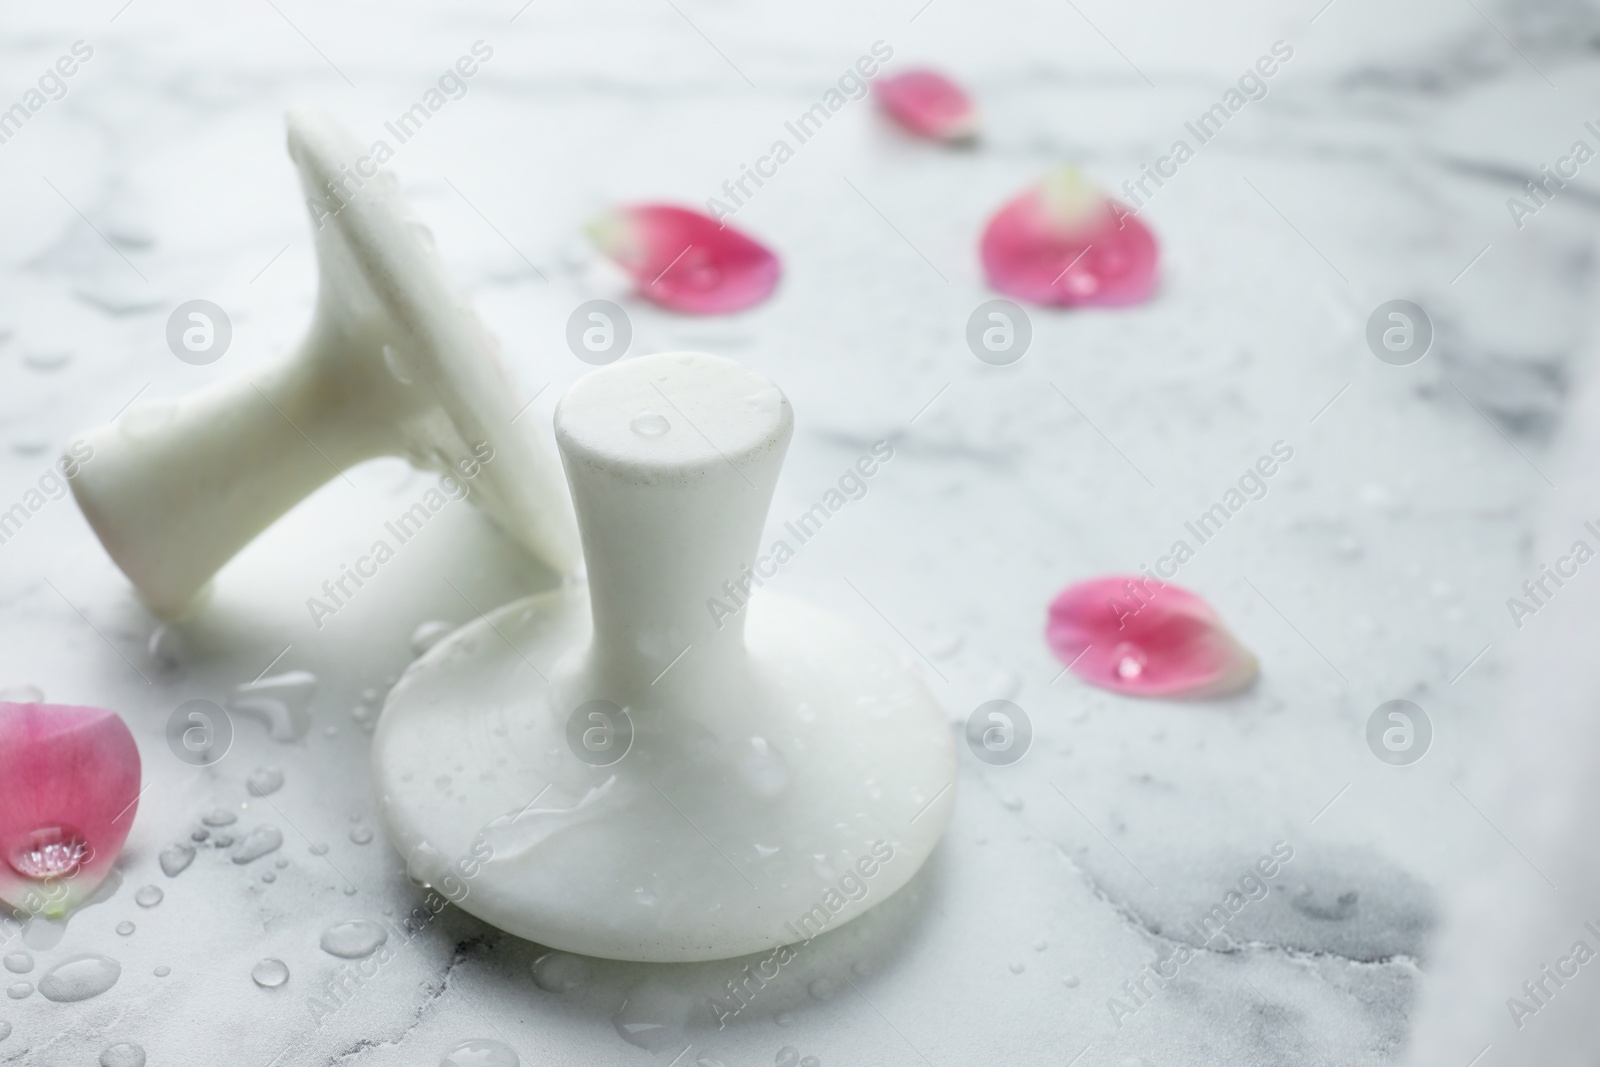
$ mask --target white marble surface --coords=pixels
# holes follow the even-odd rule
[[[1531,534],[1586,326],[1597,171],[1590,170],[1518,232],[1504,198],[1579,135],[1600,71],[1584,50],[1600,22],[1581,4],[1232,4],[812,4],[781,10],[732,3],[388,5],[107,3],[6,13],[2,107],[80,38],[95,56],[0,152],[6,219],[0,266],[0,500],[17,500],[76,429],[110,419],[131,397],[175,395],[283,351],[309,321],[313,258],[280,120],[291,102],[318,102],[373,138],[479,38],[495,56],[391,164],[513,362],[538,417],[583,369],[561,340],[568,312],[593,295],[626,301],[638,352],[698,347],[746,361],[785,387],[798,427],[772,515],[800,510],[876,437],[898,442],[884,475],[782,574],[780,587],[849,615],[924,670],[953,722],[1013,688],[1038,729],[1030,755],[1007,769],[965,760],[947,840],[911,888],[812,951],[722,1031],[701,1004],[657,1051],[623,1041],[614,1019],[667,1022],[739,972],[731,963],[659,968],[560,960],[535,982],[538,949],[448,908],[322,1024],[308,1007],[342,966],[317,946],[322,929],[345,918],[395,919],[423,901],[382,839],[358,846],[349,830],[372,822],[364,733],[351,711],[405,667],[417,623],[476,617],[446,577],[483,609],[550,583],[484,520],[461,506],[445,512],[318,632],[303,601],[428,485],[395,463],[370,464],[327,486],[223,570],[210,608],[182,628],[178,666],[163,666],[146,648],[155,627],[68,500],[51,503],[0,549],[0,685],[118,709],[136,730],[148,783],[113,897],[78,914],[30,975],[76,952],[105,952],[124,967],[112,991],[75,1005],[0,999],[0,1063],[89,1064],[111,1041],[139,1042],[152,1063],[430,1064],[467,1037],[506,1041],[526,1064],[770,1063],[783,1045],[832,1065],[1015,1063],[1374,1064],[1398,1061],[1443,888],[1474,872],[1523,864],[1472,787],[1475,755],[1520,642],[1503,604],[1535,566]],[[618,198],[705,199],[878,38],[894,44],[893,66],[933,61],[973,87],[989,123],[981,150],[953,154],[901,140],[862,103],[844,110],[737,218],[784,255],[785,279],[775,300],[735,319],[679,319],[636,302],[588,253],[577,224]],[[1131,311],[1034,314],[1034,351],[1010,369],[980,365],[961,342],[966,314],[986,297],[974,249],[986,213],[1052,163],[1077,160],[1105,185],[1119,186],[1280,37],[1297,51],[1270,88],[1160,192],[1145,214],[1164,244],[1161,296]],[[1131,702],[1062,679],[1041,638],[1045,603],[1067,581],[1149,562],[1276,439],[1297,450],[1275,484],[1182,572],[1262,657],[1262,680],[1244,697],[1202,705]],[[245,717],[232,753],[209,771],[173,759],[162,728],[183,699],[222,699],[274,663],[318,675],[309,733],[285,744]],[[1106,1004],[1278,840],[1296,849],[1269,896],[1119,1029]],[[211,848],[171,879],[156,858],[217,806],[284,832],[282,850],[246,866]],[[1434,352],[1407,369],[1378,363],[1361,340],[1370,309],[1399,295],[1423,302],[1439,327]],[[1379,764],[1362,738],[1372,708],[1401,695],[1425,705],[1438,729],[1432,752],[1409,769]],[[180,364],[162,340],[170,308],[201,296],[229,309],[235,346],[210,368]],[[287,778],[268,803],[245,792],[245,777],[270,764]],[[264,955],[288,962],[290,982],[265,991],[248,974]],[[144,910],[132,892],[153,882],[166,899]]]

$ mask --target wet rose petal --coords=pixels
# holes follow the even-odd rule
[[[969,141],[977,135],[978,117],[972,101],[962,88],[943,74],[930,70],[913,70],[898,75],[873,79],[873,89],[885,113],[907,131],[919,136],[947,142]]]
[[[736,312],[759,303],[773,292],[781,272],[777,256],[752,238],[699,212],[669,205],[639,205],[616,209],[591,223],[587,230],[601,251],[628,272],[638,284],[641,296],[671,310],[702,314]]]
[[[1050,605],[1046,637],[1054,653],[1087,683],[1125,694],[1150,697],[1212,697],[1234,693],[1250,685],[1259,670],[1255,656],[1238,642],[1207,603],[1189,591],[1142,576],[1117,575],[1077,583],[1062,591]]]
[[[29,913],[61,915],[89,896],[109,873],[124,844],[137,809],[141,767],[138,749],[126,724],[115,713],[102,708],[31,703],[0,703],[0,900]]]
[[[1157,280],[1158,248],[1152,233],[1130,210],[1087,181],[1076,168],[1061,168],[1005,205],[988,223],[979,250],[990,285],[1002,293],[1037,304],[1060,306],[1120,306],[1142,301],[1152,294]]]

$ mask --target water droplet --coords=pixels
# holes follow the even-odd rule
[[[99,1063],[102,1067],[144,1067],[146,1060],[146,1053],[142,1046],[127,1042],[119,1042],[105,1048],[100,1054]]]
[[[683,1048],[683,1033],[692,1013],[704,1010],[704,1000],[696,1002],[691,995],[660,980],[647,980],[629,990],[622,1006],[613,1018],[613,1024],[618,1034],[629,1043],[652,1052],[659,1052],[670,1048],[675,1052]]]
[[[1016,811],[1021,810],[1024,806],[1024,801],[1018,794],[1007,794],[1002,799],[1003,806],[1012,811]]]
[[[279,869],[285,869],[289,865],[289,861],[286,858],[280,857],[274,861],[274,866]]]
[[[157,400],[140,404],[129,409],[117,421],[121,431],[126,436],[135,440],[148,437],[160,431],[173,417],[177,409],[177,405],[170,401]]]
[[[431,888],[436,880],[448,873],[448,867],[440,853],[425,841],[416,845],[408,855],[406,872],[408,879],[417,885],[426,888]]]
[[[45,697],[43,691],[35,685],[15,685],[14,686],[0,687],[0,702],[19,703],[39,703],[44,701]]]
[[[407,358],[394,346],[386,344],[382,346],[382,354],[385,365],[389,372],[396,381],[402,384],[411,384],[413,379]]]
[[[1022,961],[1014,961],[1009,966],[1011,973],[1018,975],[1024,973],[1026,966]]]
[[[455,629],[455,625],[446,621],[433,620],[421,623],[413,632],[410,639],[410,645],[414,655],[420,657]]]
[[[642,411],[631,420],[630,427],[634,433],[647,438],[657,438],[667,433],[671,427],[667,419],[661,415],[651,411]]]
[[[223,849],[233,846],[234,838],[230,834],[222,834],[215,837],[211,842],[214,848]]]
[[[136,928],[134,923],[125,920],[121,922],[116,926],[115,931],[118,934],[125,937],[133,934]]]
[[[110,958],[95,954],[87,954],[73,957],[58,964],[40,979],[39,988],[42,995],[53,1002],[74,1002],[89,999],[105,992],[115,985],[120,975],[120,965]]]
[[[186,653],[186,645],[182,633],[171,625],[163,624],[157,626],[150,636],[147,646],[148,653],[152,661],[165,668],[172,669],[180,666]]]
[[[373,831],[368,827],[364,825],[358,825],[350,830],[348,835],[351,842],[358,845],[365,845],[369,843],[373,840]]]
[[[134,899],[138,905],[145,908],[150,908],[159,904],[164,898],[164,893],[159,887],[152,885],[147,885],[136,891]]]
[[[225,809],[214,809],[202,815],[201,820],[208,827],[221,827],[231,825],[237,821],[237,815]]]
[[[1021,690],[1022,682],[1020,675],[1009,669],[1000,669],[989,678],[987,686],[992,696],[998,699],[1014,699]]]
[[[284,774],[281,769],[271,766],[256,768],[247,779],[247,791],[253,796],[266,796],[276,792],[281,789],[284,783]]]
[[[331,955],[346,959],[360,959],[369,956],[387,941],[388,933],[383,926],[371,920],[359,919],[345,921],[330,927],[321,934],[320,945],[323,950]]]
[[[276,875],[271,871],[264,871],[261,876],[261,882],[269,884],[276,882]]]
[[[1123,642],[1112,648],[1111,661],[1118,677],[1124,680],[1130,680],[1140,676],[1148,662],[1148,657],[1144,650],[1137,645],[1130,642]]]
[[[800,1063],[800,1067],[820,1067],[820,1059],[814,1056],[806,1056],[801,1059]]]
[[[271,825],[263,825],[251,830],[241,842],[232,856],[232,861],[236,864],[247,864],[278,849],[282,845],[283,837],[281,831]]]
[[[157,977],[168,977],[171,973],[171,967],[164,965],[160,965],[155,968],[153,973]]]
[[[783,1027],[787,1027],[793,1024],[794,1020],[794,1016],[789,1011],[780,1011],[774,1018],[776,1025]]]
[[[553,951],[540,956],[532,965],[533,978],[537,986],[546,992],[565,994],[582,988],[590,978],[591,966],[586,958],[563,952]]]
[[[775,1059],[775,1067],[797,1067],[800,1057],[798,1049],[792,1046],[784,1046],[778,1050]]]
[[[308,846],[308,852],[313,855],[320,856],[326,855],[330,849],[328,844],[324,842],[320,842]]]
[[[829,978],[815,978],[808,986],[808,993],[816,1000],[825,1002],[831,999],[835,994],[835,985]]]
[[[297,740],[305,735],[310,725],[309,706],[318,682],[316,676],[306,671],[292,671],[237,686],[228,702],[229,710],[256,717],[266,724],[273,739],[282,742]]]
[[[23,876],[38,879],[71,876],[90,852],[88,842],[82,835],[67,827],[53,826],[36,830],[14,848],[8,859],[12,867]]]
[[[515,1051],[501,1042],[488,1039],[469,1039],[451,1048],[440,1061],[440,1067],[519,1067],[520,1061]]]
[[[1070,988],[1077,988],[1081,982],[1080,978],[1075,974],[1066,974],[1062,980],[1064,985]]]
[[[31,995],[34,988],[31,982],[21,981],[13,984],[7,987],[7,995],[10,999],[17,1000],[25,999]]]
[[[22,363],[32,370],[43,373],[51,373],[65,368],[72,360],[71,352],[59,351],[43,352],[29,351],[22,356]]]
[[[1044,939],[1041,938],[1036,940],[1033,944],[1034,951],[1039,952],[1045,951],[1048,947],[1048,942]]]
[[[290,977],[289,967],[281,960],[276,958],[263,958],[251,969],[250,976],[254,983],[260,987],[270,989],[282,986]]]
[[[33,969],[34,961],[31,955],[24,951],[18,951],[5,955],[4,960],[4,966],[6,970],[19,974],[28,973]]]
[[[744,741],[736,759],[736,767],[740,778],[744,784],[759,796],[770,799],[779,795],[787,788],[792,777],[790,767],[780,752],[771,746],[765,738],[757,736]]]
[[[210,834],[209,830],[201,828],[191,833],[191,840],[198,842],[204,842],[209,838]]]

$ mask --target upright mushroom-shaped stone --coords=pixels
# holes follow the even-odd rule
[[[590,580],[510,604],[444,640],[410,668],[390,694],[374,739],[373,762],[382,819],[413,873],[488,922],[543,944],[593,956],[646,961],[689,961],[731,957],[808,939],[858,915],[906,884],[934,847],[954,807],[955,757],[950,728],[921,680],[843,619],[763,589],[731,616],[714,606],[751,566],[793,425],[789,402],[770,381],[732,361],[692,352],[624,360],[581,379],[558,405],[555,430],[574,497]]]

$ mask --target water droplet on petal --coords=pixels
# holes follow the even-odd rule
[[[800,1067],[820,1067],[820,1061],[818,1057],[814,1056],[804,1056],[800,1062]]]
[[[161,903],[164,898],[164,893],[159,887],[152,885],[146,885],[136,891],[134,899],[139,906],[146,908],[151,908]]]
[[[11,984],[7,988],[7,995],[10,999],[17,1000],[25,999],[31,995],[34,989],[32,983],[26,981],[22,981]]]
[[[22,974],[30,972],[34,966],[34,961],[31,955],[24,951],[18,951],[6,955],[3,960],[5,969],[14,973]]]
[[[1069,974],[1062,977],[1063,984],[1069,988],[1077,988],[1081,982],[1080,978],[1074,974]]]
[[[136,928],[134,922],[126,921],[119,922],[114,931],[118,934],[125,937],[133,934]]]
[[[358,845],[365,845],[369,843],[373,840],[373,833],[372,829],[364,825],[358,825],[350,830],[348,835],[351,842]]]
[[[250,975],[255,984],[263,988],[276,988],[282,986],[290,977],[289,967],[281,960],[274,958],[263,958],[252,969]]]
[[[52,826],[36,830],[15,846],[7,858],[14,870],[26,877],[37,879],[68,877],[76,872],[90,852],[89,844],[82,835],[68,827]]]
[[[119,1042],[105,1048],[100,1054],[99,1063],[102,1067],[144,1067],[146,1060],[146,1053],[142,1046],[127,1042]]]
[[[807,987],[809,995],[819,1001],[825,1002],[832,999],[836,991],[834,983],[828,978],[822,977],[813,980]]]
[[[387,941],[388,931],[380,924],[370,920],[358,919],[341,922],[325,930],[320,939],[320,947],[331,955],[346,959],[360,959],[369,956]]]
[[[792,1046],[785,1046],[779,1049],[775,1057],[775,1067],[798,1067],[800,1056],[798,1049]]]
[[[153,972],[156,977],[168,977],[171,973],[171,967],[164,965],[160,965],[155,968]]]
[[[1008,966],[1012,974],[1019,975],[1025,972],[1026,966],[1022,961],[1014,961]]]
[[[515,1051],[502,1042],[482,1038],[463,1041],[446,1052],[440,1062],[440,1067],[519,1067],[520,1061]]]
[[[1142,648],[1130,642],[1121,642],[1112,649],[1111,662],[1117,678],[1125,681],[1137,679],[1142,675],[1149,658]]]
[[[225,809],[213,809],[202,815],[201,820],[207,827],[221,827],[231,825],[237,821],[237,815]]]

